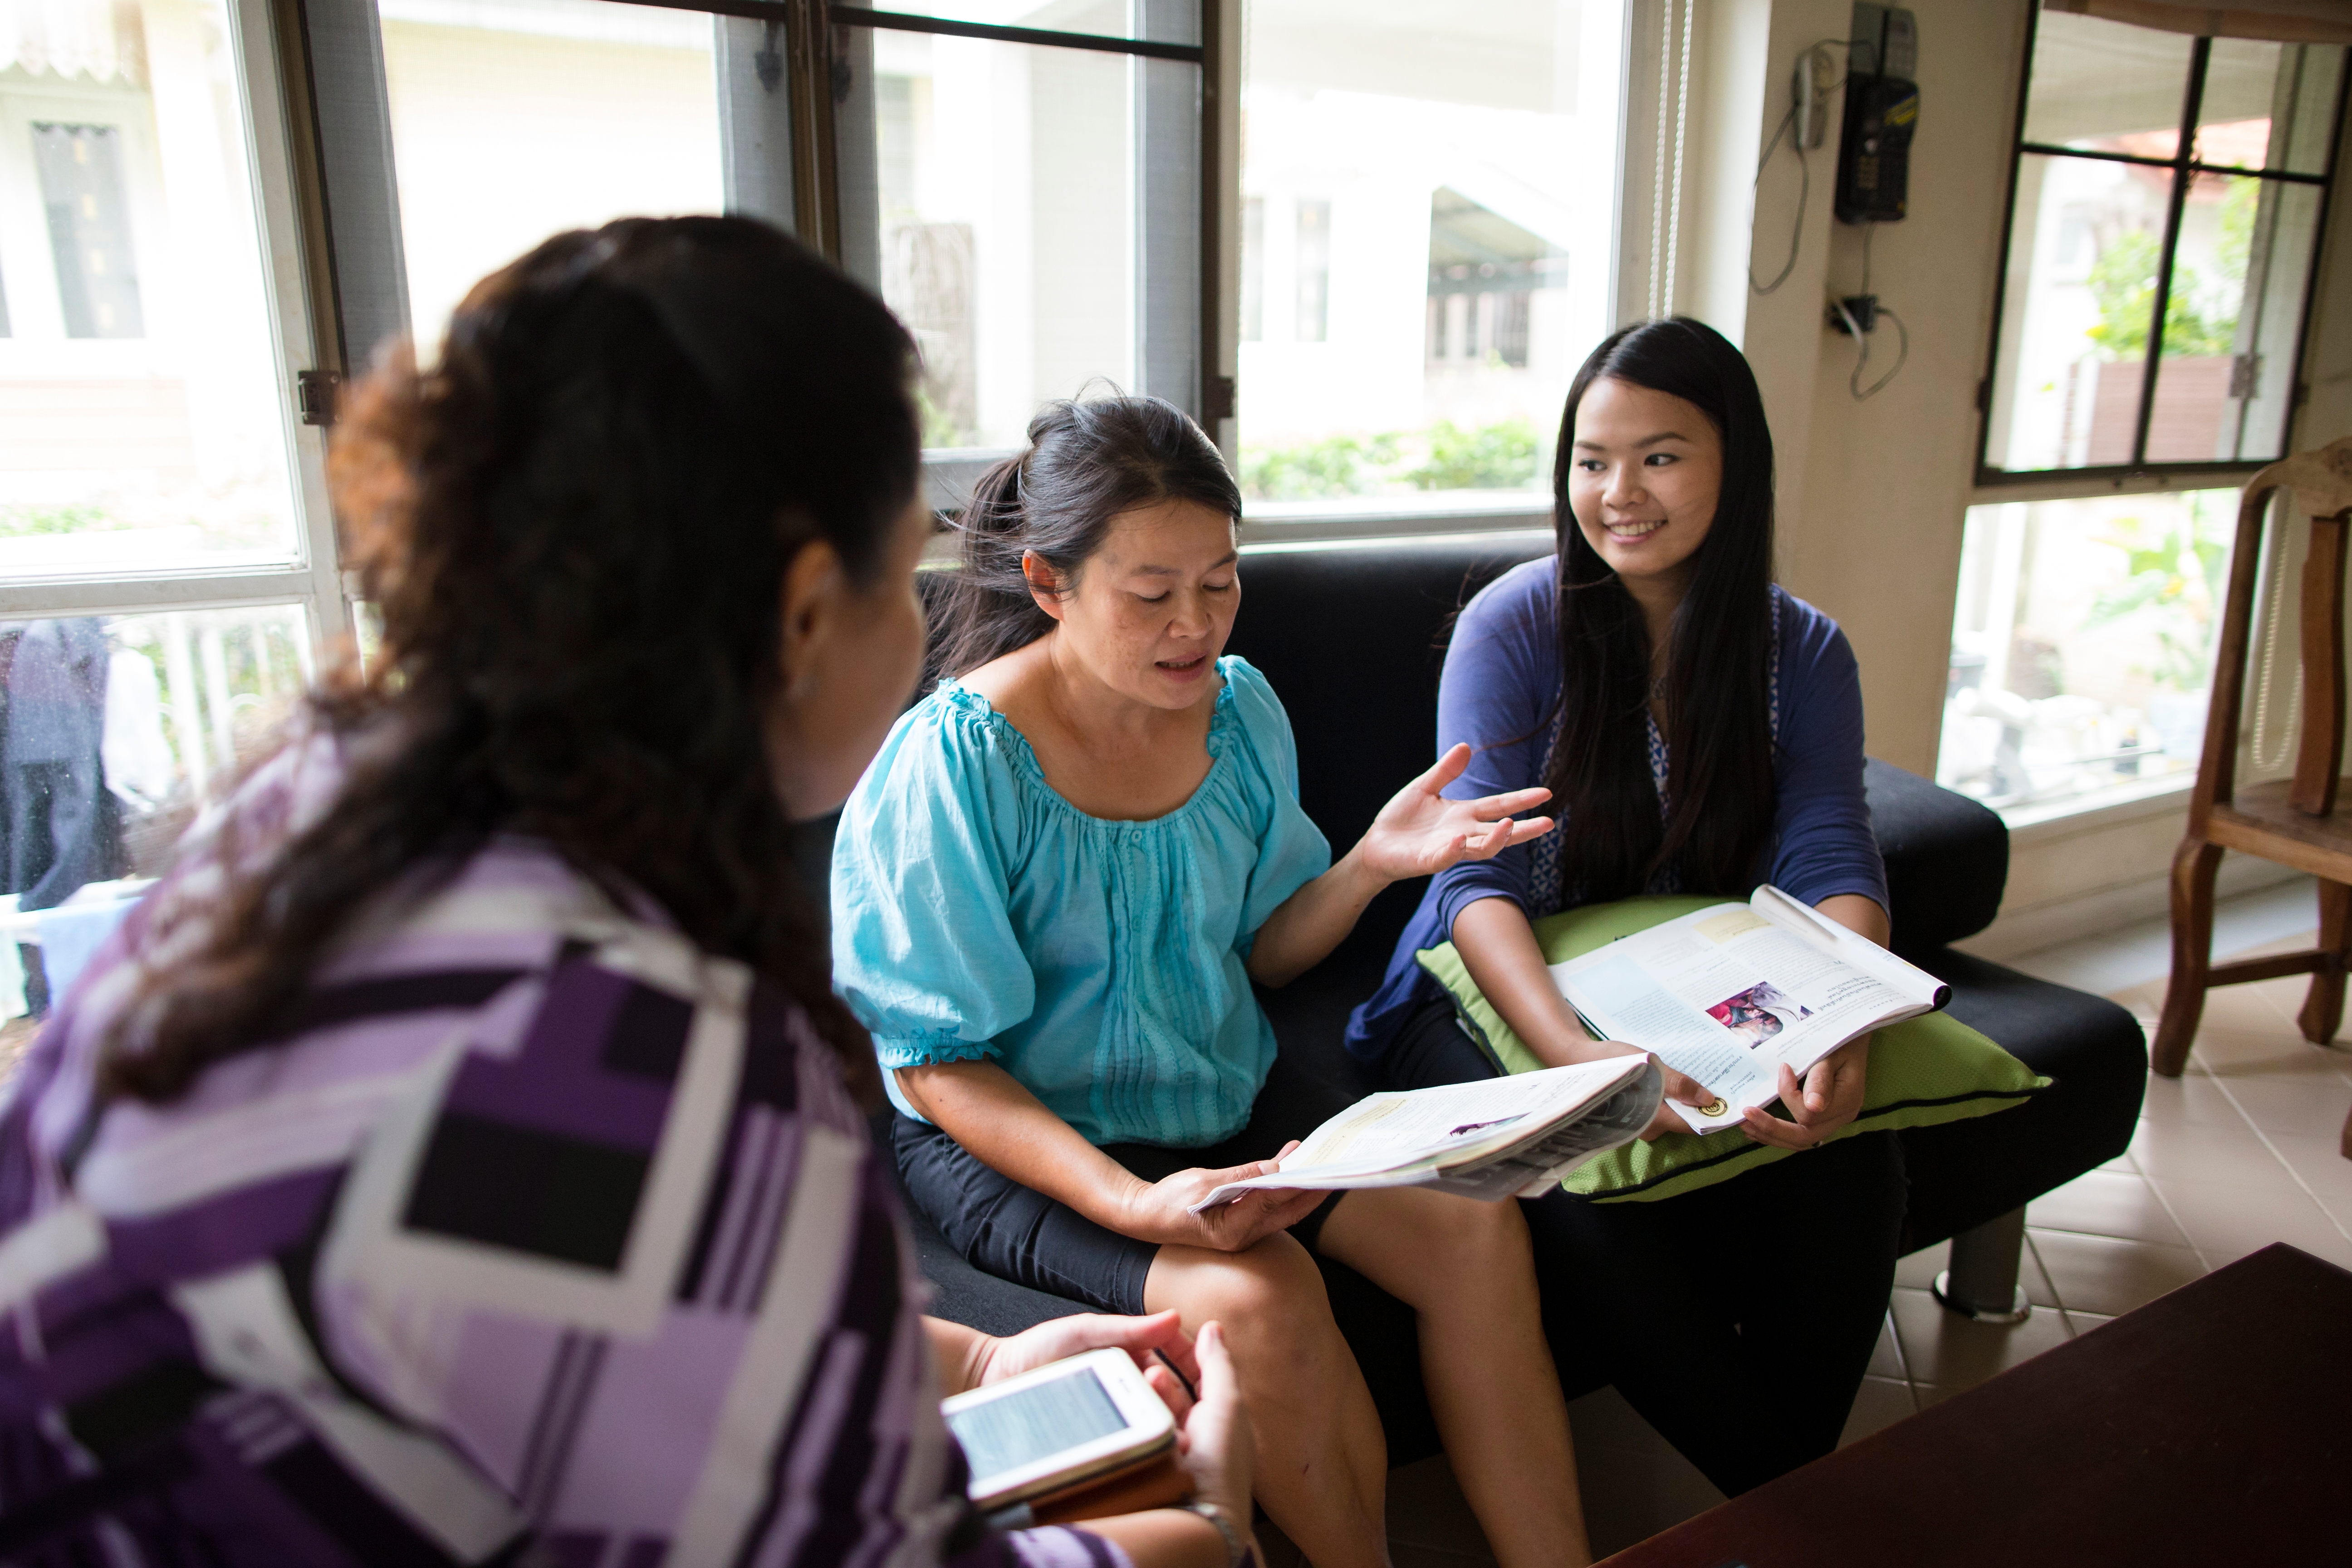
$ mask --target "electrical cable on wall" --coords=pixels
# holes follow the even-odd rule
[[[1752,291],[1761,297],[1777,292],[1792,272],[1801,250],[1804,217],[1809,205],[1811,182],[1806,146],[1820,144],[1810,125],[1799,125],[1800,114],[1811,116],[1817,105],[1824,110],[1827,96],[1843,87],[1845,77],[1825,83],[1809,74],[1825,68],[1817,58],[1822,49],[1833,47],[1851,47],[1851,39],[1821,39],[1800,54],[1794,67],[1794,89],[1790,104],[1762,152],[1751,186],[1751,230],[1755,199],[1760,192],[1760,179],[1784,138],[1789,138],[1799,165],[1801,179],[1800,194],[1785,264],[1769,283],[1758,281],[1751,260],[1748,274]]]

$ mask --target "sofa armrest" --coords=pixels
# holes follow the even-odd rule
[[[1865,761],[1865,789],[1875,837],[1887,870],[1894,948],[1907,954],[1937,948],[1983,931],[1997,915],[2005,888],[2009,851],[2008,831],[2000,816],[1980,804],[1877,758]]]

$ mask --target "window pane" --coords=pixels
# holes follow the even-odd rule
[[[2168,159],[2176,155],[2193,42],[2188,36],[2044,9],[2038,16],[2023,137],[2027,142]]]
[[[1198,0],[871,0],[870,9],[994,25],[1192,45],[1199,43]]]
[[[2172,174],[2161,168],[2028,153],[2021,155],[1988,447],[1988,462],[1994,468],[2018,471],[2122,464],[2131,461]]]
[[[2247,177],[2195,175],[2184,206],[2147,450],[2150,462],[2279,457],[2289,408],[2301,313],[2318,229],[2319,187]]]
[[[2221,490],[1981,506],[1968,512],[1937,781],[2002,807],[2068,800],[2194,771],[2201,746],[2216,612],[2223,593],[2238,494]]]
[[[112,903],[126,891],[110,884],[158,875],[193,816],[267,751],[312,679],[310,639],[304,610],[290,605],[262,609],[0,622],[0,687],[6,698],[0,801],[6,830],[0,852],[0,1016],[19,1015],[41,1000],[43,957],[53,966],[95,942],[82,907]],[[57,917],[38,915],[69,902],[75,907]]]
[[[2326,171],[2327,132],[2331,127],[2345,51],[2337,47],[2215,38],[2211,43],[2200,112],[2195,157],[2201,163],[2315,174]]]
[[[1614,166],[1620,43],[1615,6],[1553,0],[1448,7],[1370,7],[1331,0],[1257,0],[1248,10],[1242,178],[1244,199],[1258,208],[1258,310],[1240,353],[1240,440],[1244,484],[1254,515],[1459,505],[1482,491],[1520,505],[1549,486],[1549,456],[1569,379],[1610,324],[1609,277],[1614,243],[1591,172]]]
[[[1196,149],[1197,68],[1128,56],[887,30],[846,29],[855,48],[870,45],[870,67],[853,54],[853,71],[870,70],[875,169],[866,237],[878,234],[880,292],[914,331],[924,357],[925,446],[992,448],[1018,446],[1038,405],[1100,384],[1138,391],[1138,129],[1144,89],[1164,87],[1161,71],[1179,73]],[[859,240],[852,216],[857,156],[854,130],[842,135],[845,249],[856,272]],[[1196,235],[1195,186],[1172,204],[1187,234]],[[1196,266],[1197,237],[1169,247]],[[1150,388],[1189,402],[1189,390]]]
[[[592,0],[540,0],[488,6],[449,0],[379,0],[412,332],[424,348],[438,343],[452,309],[478,279],[557,231],[595,226],[620,216],[719,211],[723,204],[713,18],[702,14]]]
[[[224,0],[56,0],[24,8],[0,37],[0,578],[287,562],[299,552],[289,440],[290,418],[244,127],[247,120]]]

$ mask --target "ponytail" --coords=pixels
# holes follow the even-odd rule
[[[1217,448],[1197,424],[1166,401],[1150,396],[1050,403],[1031,421],[1028,449],[991,468],[977,483],[958,523],[962,538],[960,567],[932,608],[932,666],[940,676],[956,679],[1044,637],[1056,623],[1037,602],[1021,563],[1033,553],[1055,571],[1067,592],[1120,514],[1175,499],[1203,505],[1240,523],[1241,495]]]

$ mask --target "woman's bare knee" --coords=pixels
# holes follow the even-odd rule
[[[1339,1335],[1318,1268],[1305,1249],[1286,1235],[1277,1235],[1239,1253],[1219,1253],[1198,1248],[1166,1247],[1154,1261],[1146,1287],[1147,1308],[1155,1310],[1175,1308],[1188,1331],[1213,1320],[1224,1325],[1236,1354],[1249,1360],[1271,1354],[1286,1360],[1320,1347],[1318,1342]]]

